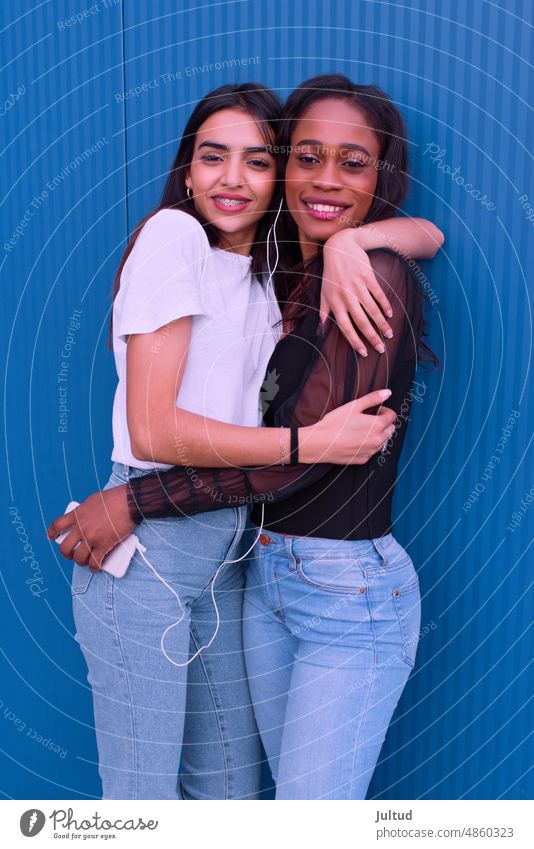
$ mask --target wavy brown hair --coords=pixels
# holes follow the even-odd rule
[[[125,264],[145,223],[161,209],[179,209],[189,214],[202,225],[211,246],[217,246],[221,241],[221,235],[218,229],[197,211],[193,199],[188,198],[184,179],[192,161],[196,135],[203,123],[213,114],[224,109],[236,109],[249,114],[256,119],[266,143],[270,149],[278,131],[282,112],[282,102],[272,90],[260,83],[226,84],[209,93],[197,104],[186,125],[157,207],[143,217],[135,227],[118,267],[113,284],[113,300],[119,291],[121,274]],[[273,219],[273,210],[278,208],[282,191],[282,173],[283,163],[281,157],[275,156],[278,166],[275,192],[269,209],[259,223],[252,251],[252,273],[261,273],[266,266],[266,238]],[[112,348],[112,326],[110,326],[109,343]]]

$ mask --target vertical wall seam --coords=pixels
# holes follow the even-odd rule
[[[129,195],[128,172],[128,156],[127,135],[126,98],[123,98],[123,140],[124,162],[124,176],[125,208],[126,240],[127,242],[130,236],[129,215]],[[121,3],[121,39],[122,61],[122,80],[123,92],[126,92],[126,70],[125,65],[126,61],[125,50],[125,10],[126,0]]]

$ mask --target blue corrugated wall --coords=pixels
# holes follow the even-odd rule
[[[397,710],[370,789],[374,798],[532,798],[531,696],[532,544],[534,485],[530,385],[534,203],[532,170],[533,9],[521,0],[460,2],[365,0],[177,3],[51,2],[37,5],[26,0],[11,7],[0,32],[3,79],[0,97],[2,237],[0,260],[3,300],[1,345],[4,358],[4,556],[2,560],[2,683],[0,714],[3,796],[17,798],[86,798],[100,795],[90,695],[80,650],[74,640],[69,591],[70,567],[47,542],[44,528],[72,496],[80,499],[107,480],[111,444],[110,421],[115,374],[106,344],[111,282],[129,231],[157,200],[188,113],[201,95],[229,79],[264,81],[284,95],[305,77],[332,70],[384,87],[401,107],[409,129],[413,182],[406,211],[435,219],[448,237],[443,254],[425,269],[435,295],[429,311],[431,344],[443,363],[440,372],[422,372],[396,498],[397,536],[409,550],[420,574],[423,602],[422,631],[417,663]]]

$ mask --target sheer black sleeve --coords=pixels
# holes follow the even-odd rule
[[[339,330],[331,314],[323,325],[315,318],[309,362],[297,388],[273,414],[273,426],[307,426],[318,421],[335,408],[376,389],[387,387],[394,383],[396,371],[403,360],[416,357],[417,348],[422,332],[422,298],[419,285],[402,259],[389,251],[377,250],[369,254],[374,271],[392,305],[394,316],[389,321],[394,333],[393,339],[384,341],[386,352],[382,354],[370,349],[367,358],[358,356]],[[195,468],[178,466],[131,479],[129,483],[128,500],[130,514],[136,523],[147,517],[183,516],[247,504],[278,501],[289,497],[324,476],[333,466],[327,463],[312,464],[278,465],[249,468]]]

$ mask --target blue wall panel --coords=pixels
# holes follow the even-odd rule
[[[74,640],[69,587],[71,566],[51,549],[43,532],[52,514],[95,486],[97,473],[108,473],[110,445],[109,412],[115,382],[110,357],[98,336],[109,311],[111,279],[126,236],[125,174],[123,109],[110,100],[109,91],[122,85],[122,19],[120,5],[66,27],[63,22],[77,11],[72,3],[20,4],[2,31],[1,54],[5,63],[2,94],[22,93],[2,118],[2,232],[3,352],[6,356],[4,416],[5,456],[3,530],[9,553],[2,563],[2,616],[6,637],[2,645],[1,731],[5,756],[2,791],[16,798],[56,798],[92,796],[97,792],[96,751],[91,715],[91,700],[83,658]],[[99,375],[91,422],[92,368]]]
[[[7,63],[2,90],[14,100],[0,120],[3,129],[1,182],[3,203],[1,269],[4,294],[2,350],[7,360],[5,392],[6,510],[9,556],[2,569],[7,640],[4,649],[5,686],[0,719],[7,771],[2,792],[13,797],[99,796],[89,695],[78,647],[73,640],[68,590],[69,567],[45,543],[44,527],[72,495],[84,496],[107,476],[114,369],[105,345],[110,285],[128,233],[157,201],[188,115],[198,98],[227,80],[260,80],[285,95],[306,76],[333,70],[385,87],[403,111],[409,131],[412,183],[405,211],[434,219],[447,234],[444,252],[424,268],[436,298],[428,310],[430,343],[442,359],[440,372],[420,372],[422,402],[414,405],[396,497],[397,535],[410,552],[419,572],[423,596],[422,632],[417,663],[395,715],[370,791],[375,798],[523,798],[532,796],[528,666],[531,654],[532,486],[531,380],[533,227],[521,197],[534,206],[532,174],[532,6],[526,3],[392,2],[377,0],[234,2],[144,4],[106,0],[97,12],[67,27],[60,24],[79,10],[67,3],[18,4],[0,37]],[[58,374],[72,310],[81,310],[67,370],[68,405],[67,430],[59,433]],[[16,508],[39,562],[47,592],[33,597],[10,508]],[[63,757],[31,739],[28,726],[68,751]],[[39,199],[55,176],[57,185]]]

